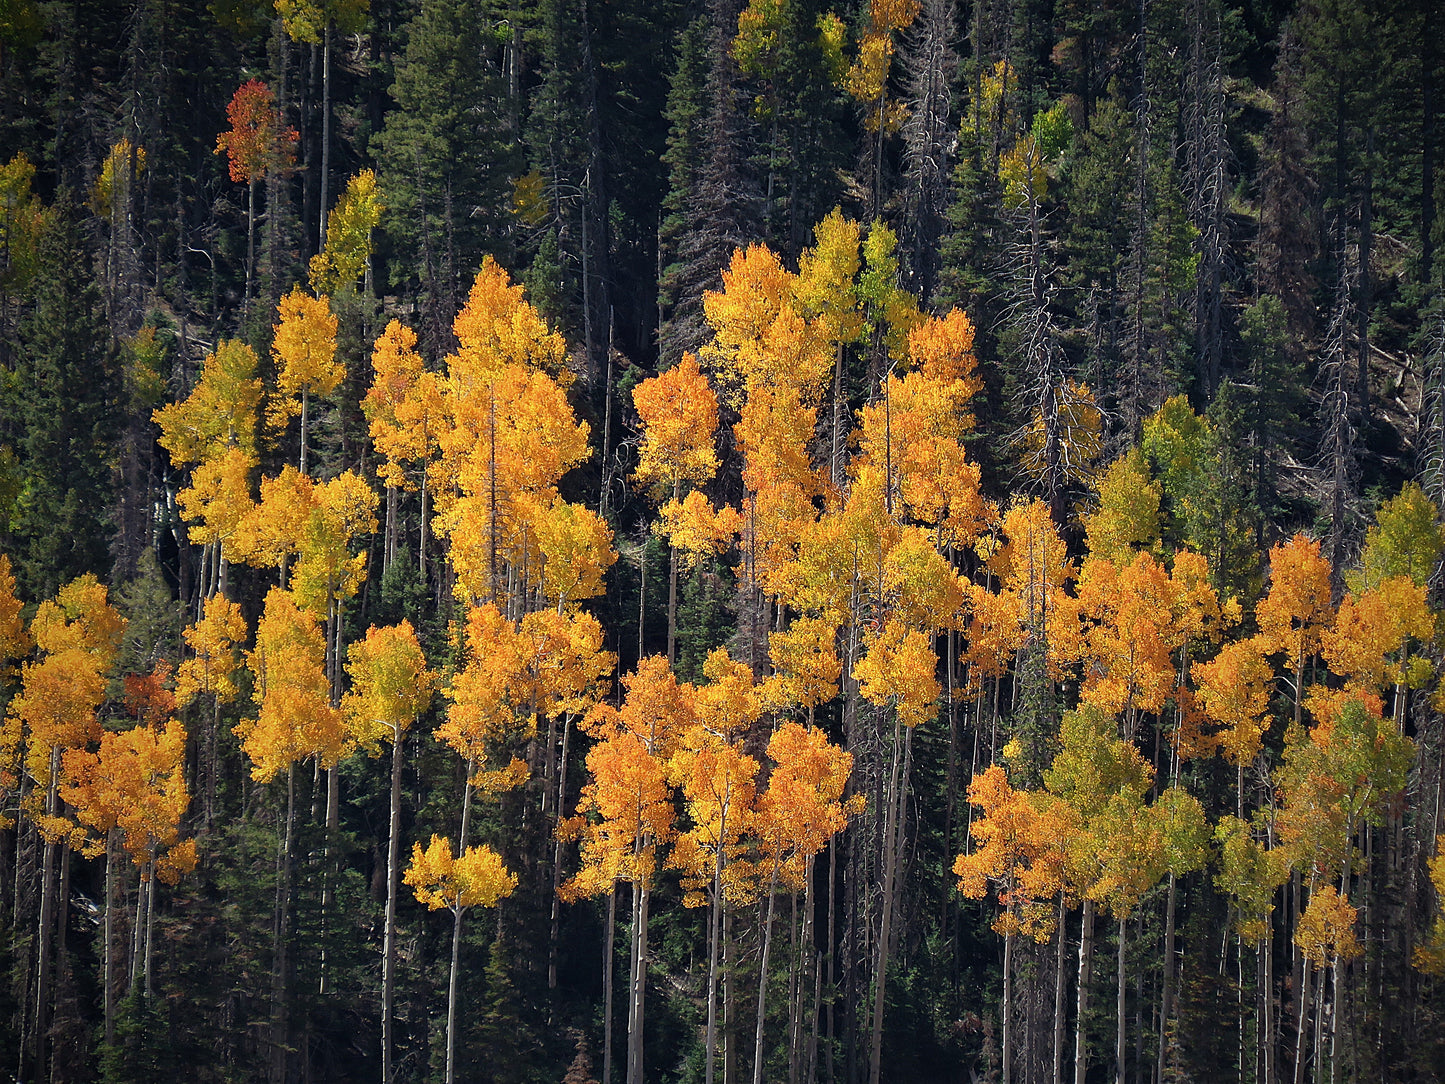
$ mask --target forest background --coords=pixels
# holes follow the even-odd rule
[[[1439,558],[1445,547],[1445,305],[1440,296],[1440,5],[1423,0],[1073,2],[976,0],[417,0],[0,0],[0,643],[7,708],[0,735],[0,1073],[18,1080],[964,1081],[1420,1081],[1445,1078],[1445,859],[1438,856],[1445,728]]]

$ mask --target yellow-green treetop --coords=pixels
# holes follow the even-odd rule
[[[176,675],[176,700],[182,708],[199,696],[208,695],[223,703],[233,701],[238,691],[233,676],[237,663],[236,649],[246,638],[247,628],[240,606],[217,593],[206,601],[202,619],[184,629],[184,640],[194,654],[181,662]]]
[[[425,850],[414,842],[412,860],[403,875],[404,883],[412,887],[418,901],[432,910],[451,909],[455,915],[473,906],[492,907],[512,894],[518,883],[517,876],[508,871],[503,860],[491,847],[483,845],[467,847],[461,856],[455,856],[451,842],[434,834]]]
[[[161,430],[159,442],[169,453],[177,467],[215,459],[228,448],[236,447],[249,458],[255,458],[255,427],[263,386],[256,374],[257,356],[250,346],[237,340],[223,340],[204,360],[200,379],[185,400],[154,410],[152,417]]]
[[[340,289],[354,288],[365,270],[372,251],[372,232],[379,223],[384,208],[374,170],[364,169],[350,179],[345,190],[326,218],[326,239],[323,251],[312,258],[308,270],[309,284],[318,295],[328,294]]]
[[[301,412],[303,395],[325,396],[334,391],[345,375],[345,366],[336,359],[336,338],[338,322],[327,297],[312,297],[298,285],[282,298],[278,307],[279,322],[273,329],[272,355],[276,365],[279,396],[272,404],[282,420]]]
[[[384,741],[396,742],[429,705],[437,683],[437,676],[428,670],[424,654],[410,622],[403,620],[398,626],[370,627],[364,639],[349,646],[347,667],[352,684],[341,705],[353,738],[364,748],[374,753]]]

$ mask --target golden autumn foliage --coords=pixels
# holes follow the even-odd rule
[[[1001,934],[1025,934],[1045,943],[1052,935],[1055,923],[1049,899],[1064,889],[1065,844],[1068,827],[1059,817],[1066,812],[1060,804],[1040,801],[1036,795],[1011,787],[1004,767],[995,763],[974,778],[968,788],[968,802],[980,808],[980,815],[971,823],[972,851],[957,856],[952,868],[962,895],[981,900],[993,885],[1001,910],[992,927]]]
[[[1305,660],[1319,650],[1325,632],[1333,621],[1329,564],[1321,555],[1319,542],[1297,534],[1289,542],[1272,547],[1269,555],[1270,585],[1267,595],[1255,608],[1263,646],[1271,653],[1284,653],[1291,671],[1302,667]]]
[[[1317,967],[1327,966],[1337,960],[1351,960],[1362,954],[1363,948],[1354,930],[1358,912],[1332,885],[1315,888],[1310,895],[1310,901],[1297,925],[1294,940],[1307,960]]]
[[[345,374],[345,367],[336,357],[337,319],[326,297],[312,297],[298,286],[281,299],[278,309],[279,322],[274,328],[272,355],[277,368],[279,397],[272,404],[282,419],[299,414],[302,409],[301,398],[306,395],[326,396],[335,390]]]
[[[180,821],[191,801],[186,779],[186,729],[174,718],[159,722],[144,722],[127,730],[102,732],[97,750],[67,749],[62,757],[66,782],[60,786],[60,795],[74,810],[82,835],[74,841],[90,857],[102,852],[109,832],[120,831],[122,845],[147,880],[153,874],[167,884],[175,884],[183,874],[193,871],[197,857],[194,839],[180,839]]]
[[[176,700],[183,708],[198,696],[208,695],[223,703],[231,702],[239,693],[233,677],[237,663],[236,649],[245,641],[247,630],[240,606],[218,594],[205,601],[203,618],[184,631],[184,639],[193,654],[181,662],[176,675]]]
[[[894,707],[903,725],[913,727],[933,717],[941,690],[936,674],[938,660],[927,635],[890,620],[875,634],[868,638],[865,654],[855,667],[852,675],[863,697],[874,705]]]
[[[436,676],[427,669],[426,660],[409,621],[403,620],[399,625],[369,629],[364,639],[351,645],[348,651],[347,672],[351,679],[351,689],[343,698],[341,707],[354,740],[363,748],[374,753],[384,741],[398,742],[407,729],[429,705],[436,685]]]
[[[717,400],[692,353],[686,353],[677,365],[636,385],[633,391],[633,401],[643,426],[636,477],[640,484],[655,486],[673,493],[685,482],[698,483],[710,480],[719,465],[713,443],[718,424]]]
[[[458,913],[473,906],[493,907],[513,893],[518,883],[517,876],[508,871],[501,857],[489,846],[469,846],[457,857],[450,842],[434,833],[424,851],[420,843],[414,843],[411,861],[403,875],[404,883],[413,888],[417,900],[431,910],[446,908]]]
[[[259,782],[268,782],[300,760],[314,755],[323,767],[332,768],[354,747],[341,712],[330,705],[330,686],[325,673],[325,646],[315,615],[299,605],[294,594],[274,587],[267,595],[265,609],[256,631],[256,646],[248,654],[248,665],[253,676],[258,710],[256,717],[242,720],[235,729],[252,764],[252,776]]]
[[[599,740],[585,758],[590,778],[578,798],[578,818],[563,826],[565,832],[582,836],[581,869],[562,888],[564,898],[575,899],[610,893],[618,879],[650,885],[658,866],[658,851],[670,843],[676,831],[672,788],[667,767],[687,731],[696,724],[692,685],[677,680],[664,657],[648,657],[623,681],[627,691],[622,707],[595,727]]]
[[[438,375],[428,370],[423,359],[416,351],[416,333],[410,328],[392,319],[375,342],[372,357],[374,380],[362,402],[374,448],[386,459],[378,473],[387,485],[409,488],[415,487],[407,473],[407,464],[425,464],[436,450],[445,415],[442,386]]]
[[[1274,672],[1267,659],[1263,644],[1258,636],[1225,644],[1212,661],[1196,661],[1191,664],[1191,675],[1197,685],[1199,698],[1207,715],[1221,730],[1213,737],[1229,761],[1237,766],[1250,764],[1259,751],[1267,725],[1266,717],[1274,680]]]
[[[237,448],[249,458],[256,456],[255,423],[262,392],[261,382],[256,373],[257,356],[250,346],[237,340],[223,340],[204,360],[200,379],[185,400],[154,410],[152,417],[161,430],[159,441],[177,465],[195,464],[216,458],[228,448]]]
[[[492,603],[470,609],[465,634],[466,664],[444,691],[451,703],[436,735],[469,763],[474,783],[487,795],[510,789],[526,780],[525,765],[510,754],[516,743],[535,733],[535,717],[527,668],[531,647]]]
[[[773,733],[766,750],[773,765],[765,790],[758,796],[751,827],[758,840],[761,866],[791,891],[806,891],[811,862],[847,824],[849,818],[864,811],[863,795],[844,797],[853,762],[852,754],[831,743],[823,731],[788,720]]]

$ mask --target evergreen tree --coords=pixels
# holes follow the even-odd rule
[[[116,433],[117,358],[108,341],[101,313],[99,291],[86,273],[87,263],[71,208],[61,203],[40,241],[32,305],[20,322],[16,360],[4,425],[8,440],[17,451],[22,488],[10,524],[10,542],[23,592],[29,597],[46,597],[83,572],[109,567],[109,532],[105,514],[111,498],[111,464]]]

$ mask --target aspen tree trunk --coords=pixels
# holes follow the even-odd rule
[[[445,1064],[446,1084],[454,1084],[454,1051],[456,998],[460,942],[464,909],[458,906],[453,908],[454,920],[448,987],[446,1046]],[[464,787],[461,822],[457,855],[465,853],[468,836],[474,762],[469,757],[466,767],[466,781]]]
[[[142,885],[146,896],[145,921],[144,962],[145,997],[148,1002],[153,998],[153,934],[154,930],[155,862],[152,858],[147,867],[147,875]]]
[[[1058,941],[1056,953],[1056,966],[1053,1034],[1052,1084],[1062,1084],[1065,1019],[1064,1011],[1065,999],[1065,962],[1067,939],[1065,896],[1061,890],[1059,897],[1057,928]]]
[[[324,250],[328,213],[328,195],[331,117],[330,99],[331,79],[331,25],[329,20],[323,28],[323,123],[320,186],[318,209],[318,237],[317,252]]]
[[[809,855],[805,867],[805,883],[801,940],[799,951],[797,1006],[790,1041],[790,1084],[798,1084],[799,1059],[803,1057],[803,1034],[804,1020],[803,999],[807,995],[806,978],[810,967],[813,975],[814,1000],[811,1019],[813,1039],[809,1042],[810,1047],[815,1044],[817,1007],[816,1002],[819,979],[818,957],[813,948],[814,935],[813,930],[814,913],[813,878],[815,856]],[[811,1082],[811,1069],[806,1069],[808,1077]]]
[[[1003,980],[1003,996],[1001,1014],[1002,1063],[1002,1084],[1011,1084],[1013,1035],[1012,1020],[1014,934],[1010,931],[1005,934],[1004,945]]]
[[[285,1084],[287,1035],[287,944],[290,933],[290,899],[295,808],[295,763],[287,768],[287,802],[286,819],[277,889],[272,976],[272,1015],[269,1038],[271,1046],[270,1078],[273,1084]]]
[[[870,1084],[880,1084],[882,1032],[886,976],[891,936],[891,923],[894,901],[894,883],[900,848],[902,804],[900,790],[900,765],[899,746],[911,738],[911,728],[907,728],[907,739],[903,734],[904,729],[895,712],[895,724],[889,800],[884,830],[884,847],[883,894],[879,941],[877,949],[870,1051]]]
[[[130,955],[127,994],[134,992],[140,980],[143,955],[143,939],[145,904],[145,885],[142,879],[137,886],[136,900],[130,936]]]
[[[105,1043],[108,1047],[114,1045],[114,939],[113,910],[115,871],[115,833],[112,829],[107,831],[106,848],[104,927],[104,1025]]]
[[[722,924],[722,944],[721,949],[723,977],[723,1084],[732,1084],[736,1073],[736,1047],[733,1009],[735,1005],[733,965],[734,957],[734,947],[732,935],[732,913],[724,908]]]
[[[556,830],[564,815],[566,799],[566,786],[571,724],[571,714],[564,715],[564,723],[560,766],[558,770],[558,786],[553,830],[554,842],[552,865],[552,882],[548,961],[548,990],[557,990],[558,957],[560,933],[560,903],[561,869],[563,849],[561,839]]]
[[[1172,991],[1176,928],[1176,876],[1172,871],[1169,876],[1169,886],[1166,910],[1165,951],[1164,955],[1156,1072],[1156,1081],[1163,1082],[1165,1069],[1167,1028],[1172,1008]]]
[[[826,1076],[829,1084],[835,1084],[834,1050],[836,1030],[835,1023],[835,973],[837,853],[837,837],[828,842],[829,859],[826,964],[829,995],[826,1004],[825,1036],[827,1044],[825,1048]]]
[[[426,583],[427,521],[428,501],[428,473],[424,461],[421,472],[420,493],[420,511],[418,557],[418,572],[423,588]]]
[[[1085,1084],[1087,1065],[1087,1045],[1085,1022],[1089,1004],[1091,957],[1093,948],[1094,902],[1086,899],[1083,903],[1077,987],[1075,1042],[1074,1084]]]
[[[616,899],[615,883],[608,895],[607,930],[605,944],[603,974],[604,998],[604,1031],[603,1084],[611,1084],[613,1035],[612,1023],[614,966]]]
[[[705,1084],[714,1084],[716,1046],[717,986],[721,917],[724,905],[722,878],[724,853],[722,842],[726,837],[730,786],[730,779],[725,785],[724,799],[720,811],[718,838],[714,864],[714,877],[708,935],[707,1017],[705,1043]]]
[[[670,541],[669,550],[670,555],[667,639],[667,658],[670,668],[675,662],[676,622],[678,585],[678,563],[677,546]],[[678,501],[680,492],[680,483],[675,481],[673,487],[673,500]]]
[[[1120,918],[1118,925],[1117,985],[1116,1084],[1127,1084],[1126,1069],[1126,1002],[1127,986],[1125,968],[1126,934],[1126,919]]]
[[[650,890],[644,882],[633,881],[633,918],[631,982],[629,1016],[627,1084],[643,1084],[643,1055],[644,1000],[647,965],[647,927]]]
[[[249,313],[249,307],[253,293],[253,285],[255,261],[255,206],[258,178],[253,175],[248,183],[248,205],[247,209],[248,219],[248,249],[243,307],[243,313]]]
[[[1300,994],[1297,1010],[1298,1015],[1293,1080],[1294,1084],[1304,1084],[1306,1042],[1309,1029],[1309,1021],[1310,987],[1312,978],[1310,966],[1306,965],[1304,972],[1304,980],[1300,987]]]
[[[299,469],[303,476],[307,475],[307,455],[309,412],[309,387],[303,386],[302,391],[302,406],[300,436]]]
[[[755,1037],[753,1084],[762,1084],[763,1074],[765,1015],[767,987],[777,883],[777,862],[775,861],[771,877],[765,918],[759,982]]]
[[[1341,1053],[1340,1030],[1340,1018],[1344,987],[1343,978],[1344,963],[1340,956],[1336,954],[1333,965],[1331,1003],[1330,1014],[1330,1084],[1335,1084],[1338,1079],[1339,1063]]]
[[[44,1069],[49,1016],[52,933],[56,900],[55,866],[56,844],[46,838],[42,855],[40,910],[38,920],[38,961],[36,974],[34,1052],[37,1073],[43,1073]],[[58,784],[60,748],[52,746],[50,758],[50,776],[45,806],[48,816],[58,815]]]
[[[397,884],[399,876],[400,811],[403,735],[400,724],[393,723],[393,750],[391,772],[386,914],[384,936],[382,1026],[382,1084],[391,1084],[394,1023],[393,1004],[395,957]]]
[[[1264,1056],[1264,1084],[1275,1084],[1277,1077],[1275,1042],[1275,1017],[1273,1007],[1273,942],[1271,936],[1267,936],[1261,944],[1261,961],[1263,996],[1263,1025],[1262,1029]]]

